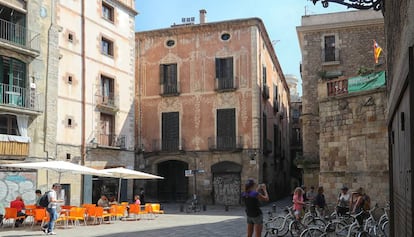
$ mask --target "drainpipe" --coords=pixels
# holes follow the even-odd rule
[[[82,88],[81,95],[81,99],[82,103],[81,108],[81,115],[82,119],[81,124],[81,164],[83,165],[85,164],[86,152],[85,136],[86,132],[85,130],[86,124],[85,125],[86,96],[86,92],[85,88],[86,84],[85,67],[86,67],[85,62],[85,41],[86,43],[85,34],[85,0],[82,0],[81,3],[81,65],[82,68],[81,71]],[[81,180],[81,186],[80,184],[81,190],[81,203],[83,202],[84,198],[84,178],[82,175]]]

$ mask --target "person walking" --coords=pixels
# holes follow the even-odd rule
[[[322,186],[320,186],[317,191],[317,194],[314,201],[314,204],[317,210],[319,211],[320,215],[321,216],[323,217],[325,213],[324,214],[326,206],[326,202],[324,194],[324,190]]]
[[[247,218],[247,237],[252,237],[254,232],[256,237],[261,237],[261,234],[263,226],[263,215],[261,210],[259,201],[268,201],[269,198],[265,184],[258,185],[253,179],[248,179],[245,185],[245,192],[242,193],[242,198],[244,201]]]
[[[48,235],[55,235],[57,234],[53,231],[54,229],[55,222],[58,217],[57,210],[57,204],[63,202],[63,200],[58,200],[57,195],[57,194],[61,189],[61,185],[55,182],[52,186],[51,190],[47,193],[48,197],[49,203],[46,210],[49,214],[50,218],[49,222],[46,225],[42,226],[42,230]]]
[[[142,205],[145,205],[146,201],[145,203],[145,194],[144,187],[143,189],[141,186],[139,195],[140,197],[140,201]]]

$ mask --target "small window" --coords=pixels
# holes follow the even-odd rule
[[[68,127],[72,127],[72,120],[70,117],[67,121],[67,125]]]
[[[103,37],[102,36],[101,43],[101,49],[103,54],[110,56],[114,56],[113,47],[113,42],[110,40]]]
[[[167,46],[170,47],[174,46],[175,45],[175,41],[173,40],[168,40],[166,43]]]
[[[69,160],[71,159],[71,154],[69,153],[66,154],[66,159]]]
[[[73,80],[72,76],[68,76],[67,80],[68,84],[72,84]]]
[[[229,33],[225,33],[221,35],[221,39],[224,41],[226,41],[230,39],[230,34]]]
[[[104,2],[102,2],[102,14],[103,18],[104,18],[109,21],[114,22],[114,8],[108,4]]]
[[[73,42],[74,37],[72,33],[68,33],[68,40],[69,42]]]

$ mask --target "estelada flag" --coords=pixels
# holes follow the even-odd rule
[[[374,47],[373,45],[374,49],[374,59],[376,64],[378,63],[378,59],[382,51],[382,49],[375,40],[373,40],[374,42]]]

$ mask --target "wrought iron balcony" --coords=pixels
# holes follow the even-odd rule
[[[167,84],[162,84],[161,87],[161,95],[164,96],[174,96],[179,95],[180,91],[179,84],[175,84],[171,85]]]
[[[17,108],[33,110],[34,111],[42,111],[39,103],[40,94],[36,93],[35,88],[24,88],[17,86],[6,84],[0,83],[0,105]]]
[[[152,151],[155,152],[161,151],[164,152],[175,152],[182,151],[183,149],[184,140],[181,141],[181,144],[179,139],[165,139],[161,140],[157,139],[153,139],[152,144]]]
[[[221,92],[228,91],[232,91],[237,89],[235,84],[233,78],[216,78],[215,83],[215,90]]]
[[[107,95],[102,95],[101,93],[97,93],[99,94],[96,94],[96,103],[98,107],[104,110],[117,111],[118,109],[118,99],[119,98],[115,97],[114,93],[110,93]]]
[[[111,134],[107,134],[101,133],[102,134],[98,134],[98,145],[101,146],[112,147],[116,147],[122,149],[126,149],[126,136],[124,135]]]
[[[20,25],[1,19],[0,20],[0,40],[19,47],[23,46],[24,48],[36,51],[40,51],[40,33],[32,31]]]
[[[242,136],[234,137],[222,137],[219,136],[215,137],[209,137],[208,140],[209,149],[212,150],[235,150],[242,149],[243,147],[243,138]]]

